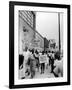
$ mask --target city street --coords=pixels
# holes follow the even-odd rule
[[[33,79],[38,78],[51,78],[55,76],[51,73],[50,74],[51,68],[49,65],[47,69],[45,69],[45,71],[42,75],[39,68],[39,71],[36,69],[35,75]],[[23,70],[20,70],[19,72],[20,76],[19,74],[20,78],[19,76],[20,80],[23,76]],[[30,75],[25,78],[26,79],[30,79]]]
[[[41,73],[37,71],[34,78],[50,78],[55,76],[51,73],[50,74],[50,69],[51,69],[49,65],[48,69],[45,69],[45,71],[42,75]]]
[[[19,71],[18,75],[19,77],[17,78],[22,79],[28,79],[33,78],[31,79],[38,78],[49,78],[54,77],[53,73],[49,73],[52,71],[53,71],[53,66],[51,71],[51,66],[45,67],[44,73],[41,73],[41,68],[43,72],[44,67],[44,63],[49,63],[49,58],[50,60],[52,67],[54,63],[54,59],[58,59],[59,60],[58,56],[55,57],[55,53],[58,51],[62,53],[63,53],[62,44],[63,44],[63,30],[62,26],[63,28],[62,22],[63,18],[63,14],[61,13],[49,13],[39,12],[20,10],[19,13]],[[39,64],[38,63],[40,62],[41,64],[42,62],[41,67],[39,67],[39,71],[38,72],[36,65],[35,67],[34,62],[33,60],[40,61],[35,63]],[[26,65],[25,67],[27,61],[30,56],[30,66],[26,67]],[[23,67],[20,66],[24,65],[23,66]],[[27,68],[29,67],[29,69]],[[35,72],[35,76],[34,74]]]

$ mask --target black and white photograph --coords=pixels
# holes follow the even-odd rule
[[[68,49],[69,43],[68,39],[69,25],[69,13],[70,7],[66,5],[56,5],[58,6],[51,4],[42,4],[36,3],[38,4],[32,3],[26,3],[14,2],[16,3],[11,3],[12,7],[11,8],[12,12],[10,11],[10,19],[11,24],[10,24],[13,30],[13,38],[10,39],[12,39],[14,43],[11,45],[14,45],[14,49],[13,47],[12,50],[15,50],[11,52],[15,55],[12,58],[14,57],[14,61],[11,60],[13,67],[10,62],[10,70],[13,70],[13,81],[10,77],[10,80],[12,80],[10,85],[14,87],[27,87],[27,84],[30,88],[32,86],[30,85],[37,86],[41,86],[43,83],[43,86],[49,86],[47,85],[51,86],[56,84],[57,85],[61,85],[65,84],[65,85],[69,84],[69,79],[70,81],[69,75],[70,71],[69,70],[69,66],[70,62],[68,59]],[[11,18],[12,16],[13,18],[13,19]],[[11,32],[10,34],[12,35]]]
[[[63,13],[47,12],[41,12],[31,11],[19,10],[18,12],[19,16],[18,20],[19,26],[18,25],[19,29],[18,34],[19,32],[18,41],[19,39],[18,44],[19,61],[19,79],[26,79],[43,78],[50,78],[63,77]]]

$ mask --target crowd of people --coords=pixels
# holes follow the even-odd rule
[[[49,65],[51,68],[51,72],[49,73],[53,73],[55,77],[62,77],[63,75],[63,60],[60,52],[58,50],[57,52],[51,51],[37,51],[39,50],[25,48],[24,52],[23,53],[23,58],[22,58],[21,57],[20,55],[19,60],[20,58],[19,62],[20,60],[21,64],[19,65],[19,69],[23,69],[23,77],[20,79],[24,79],[28,76],[30,76],[30,78],[34,78],[36,72],[39,72],[40,74],[44,74],[46,68],[48,70]],[[45,57],[46,58],[46,62],[42,61],[40,61],[41,58],[39,57]],[[21,62],[21,60],[22,59],[24,60]]]

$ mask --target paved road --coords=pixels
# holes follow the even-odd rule
[[[40,72],[36,72],[34,79],[35,78],[50,78],[55,76],[51,73],[50,72],[50,67],[47,68],[49,69],[45,69],[45,71],[42,75]]]
[[[36,70],[35,74],[34,79],[37,78],[51,78],[55,76],[51,73],[50,74],[51,68],[49,65],[47,69],[45,69],[45,71],[42,75],[40,72],[40,68],[38,72],[36,68]],[[19,77],[20,79],[23,75],[23,70],[20,70],[19,73]],[[30,75],[25,78],[27,79],[31,78],[30,77]]]

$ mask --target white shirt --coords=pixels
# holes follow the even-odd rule
[[[30,55],[30,52],[28,50],[27,52],[23,52],[24,60],[25,64],[26,63]]]
[[[57,75],[61,74],[62,77],[63,75],[63,60],[55,60],[54,65],[55,66],[57,67],[54,69],[54,71]]]

